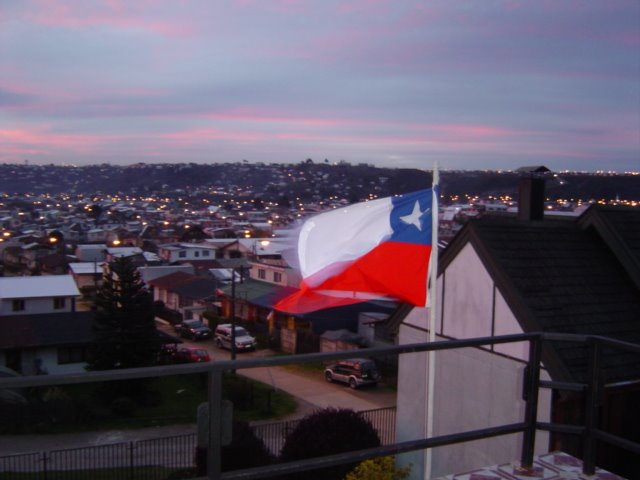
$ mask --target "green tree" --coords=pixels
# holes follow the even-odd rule
[[[103,277],[103,284],[98,292],[96,300],[96,310],[93,327],[95,342],[88,368],[92,370],[102,370],[141,367],[153,365],[160,347],[160,342],[154,319],[153,301],[150,293],[146,290],[139,273],[131,261],[126,256],[110,262],[108,270]]]

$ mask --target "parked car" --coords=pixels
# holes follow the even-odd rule
[[[175,353],[173,357],[175,363],[190,363],[209,362],[211,359],[209,354],[207,350],[200,348],[187,347],[183,347],[178,349]]]
[[[236,350],[239,351],[255,350],[256,346],[256,339],[247,332],[247,330],[240,326],[235,326],[235,338]],[[215,342],[218,347],[221,348],[231,349],[232,341],[232,324],[219,324],[215,331]]]
[[[332,382],[336,381],[348,384],[353,389],[366,385],[376,385],[381,379],[376,367],[375,362],[369,359],[361,358],[357,358],[339,361],[326,367],[324,372],[325,378],[328,382]]]
[[[189,338],[194,340],[198,340],[212,338],[212,330],[201,322],[200,320],[193,319],[191,320],[185,320],[179,324],[175,328],[177,333],[183,338]]]

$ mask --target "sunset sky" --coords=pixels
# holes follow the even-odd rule
[[[341,1],[251,0],[0,0],[0,163],[94,164],[99,163],[235,162],[296,163],[305,159],[370,163],[379,166],[430,168],[436,160],[443,169],[513,169],[524,165],[543,164],[554,170],[593,170],[640,171],[640,0],[370,0]]]

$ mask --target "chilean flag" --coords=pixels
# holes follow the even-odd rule
[[[304,223],[300,232],[297,245],[299,266],[303,279],[298,292],[282,299],[274,305],[274,309],[294,314],[301,314],[332,307],[342,306],[377,299],[393,300],[420,306],[426,305],[427,278],[432,246],[432,214],[436,203],[434,189],[429,189],[392,197],[379,199],[329,211],[310,218]]]

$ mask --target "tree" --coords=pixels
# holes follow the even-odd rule
[[[313,413],[305,417],[287,437],[279,458],[280,463],[376,447],[381,444],[377,432],[370,422],[357,412],[347,409],[328,408]],[[357,465],[353,463],[338,466],[297,473],[286,477],[287,479],[322,480],[341,480]]]
[[[129,258],[121,257],[109,263],[109,267],[103,278],[103,284],[98,292],[96,300],[96,311],[93,326],[95,342],[88,368],[94,370],[141,367],[153,365],[160,348],[159,336],[155,325],[152,295],[145,289],[139,273]]]

